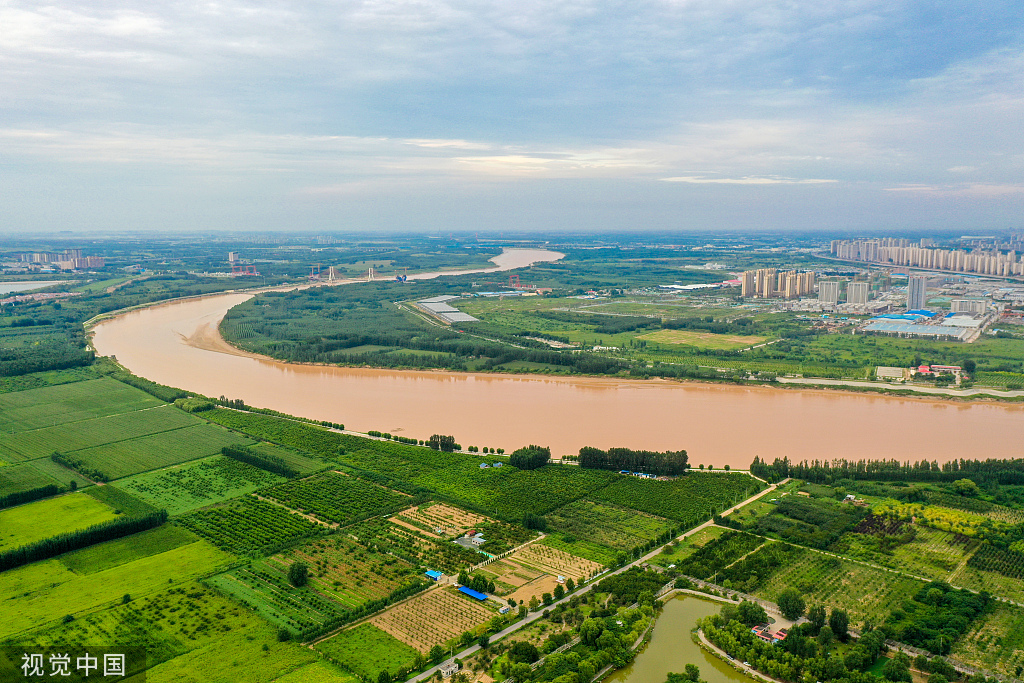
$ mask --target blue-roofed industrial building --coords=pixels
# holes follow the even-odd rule
[[[435,581],[439,581],[444,576],[442,572],[435,570],[429,570],[425,572],[425,575]]]
[[[486,601],[488,595],[464,586],[459,588],[459,591],[469,596],[482,601]]]

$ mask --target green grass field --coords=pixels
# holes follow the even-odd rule
[[[72,481],[76,482],[79,488],[89,486],[93,483],[75,471],[65,467],[53,461],[49,458],[40,458],[23,464],[33,470],[63,486],[68,487]],[[46,483],[53,483],[49,481]]]
[[[78,530],[116,518],[112,508],[84,493],[74,493],[37,501],[0,511],[0,551],[31,543],[63,533]]]
[[[117,486],[160,508],[165,509],[172,515],[180,514],[247,494],[264,487],[284,482],[284,478],[248,464],[219,455],[137,475],[118,481]]]
[[[93,574],[140,559],[172,550],[179,547],[197,542],[199,538],[185,529],[169,524],[165,524],[159,527],[93,546],[70,552],[60,556],[59,560],[66,567],[77,574]]]
[[[232,556],[222,552],[205,542],[201,541],[83,576],[72,572],[58,559],[47,560],[0,573],[0,612],[5,616],[0,622],[0,639],[60,620],[64,615],[79,613],[121,600],[125,594],[141,597],[153,591],[213,573],[233,560]]]
[[[784,588],[794,587],[801,591],[809,605],[824,605],[830,608],[844,609],[849,613],[851,625],[860,625],[867,617],[877,624],[881,623],[892,607],[911,597],[921,589],[924,583],[883,569],[876,569],[812,551],[806,550],[794,564],[781,568],[754,593],[760,597],[775,600]]]
[[[678,330],[664,329],[636,337],[639,339],[659,344],[672,345],[689,345],[702,348],[729,350],[745,348],[766,342],[769,338],[752,335],[740,335],[718,334],[696,330]]]
[[[360,676],[376,681],[381,670],[386,670],[393,675],[400,669],[411,666],[417,653],[414,649],[374,626],[370,624],[364,624],[344,631],[333,637],[318,644],[316,648],[325,655]]]
[[[218,453],[223,446],[253,443],[249,439],[219,427],[207,424],[198,424],[192,426],[133,439],[75,451],[72,455],[87,465],[104,473],[112,480]]]
[[[582,499],[557,509],[547,515],[549,527],[565,536],[579,538],[617,550],[628,550],[656,538],[674,525],[667,519],[608,504]]]
[[[170,405],[163,405],[155,408],[62,424],[14,434],[0,442],[0,458],[12,462],[46,457],[56,450],[65,453],[185,427],[203,424],[200,419]]]
[[[108,378],[97,379],[0,394],[0,433],[13,433],[52,426],[159,406],[162,402],[142,391]]]

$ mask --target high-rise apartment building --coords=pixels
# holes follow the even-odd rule
[[[741,293],[743,297],[771,298],[776,297],[795,298],[812,292],[814,285],[814,272],[785,271],[781,272],[774,268],[764,269],[744,271],[741,278]]]
[[[907,309],[912,310],[923,309],[926,304],[926,298],[927,278],[923,276],[912,276],[909,278],[907,300]]]
[[[842,282],[838,281],[822,281],[818,283],[818,300],[822,303],[838,304],[839,296]]]
[[[850,282],[847,286],[847,294],[846,299],[848,303],[855,304],[865,304],[868,302],[870,293],[870,283],[866,282]]]

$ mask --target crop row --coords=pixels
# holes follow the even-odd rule
[[[292,514],[278,506],[244,497],[227,506],[208,509],[182,516],[178,522],[221,548],[237,554],[252,554],[274,548],[300,538],[320,533],[322,527],[299,516]]]
[[[332,472],[327,472],[305,480],[289,481],[265,490],[261,494],[276,499],[285,505],[333,522],[348,523],[370,515],[387,514],[409,504],[410,497],[360,479]]]

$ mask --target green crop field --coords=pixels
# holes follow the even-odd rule
[[[324,533],[323,527],[273,504],[246,497],[222,505],[184,515],[176,521],[219,547],[231,552],[241,554],[252,554],[309,536]]]
[[[65,615],[86,611],[121,599],[125,593],[140,597],[158,589],[213,573],[234,559],[203,541],[187,545],[90,574],[81,575],[72,572],[57,559],[43,561],[0,573],[0,612],[5,616],[0,622],[0,639],[59,620]]]
[[[0,511],[0,551],[31,543],[63,533],[77,530],[114,519],[115,515],[112,508],[84,493],[73,493],[34,502]]]
[[[617,555],[616,551],[606,546],[602,545],[570,535],[556,534],[548,535],[538,543],[581,557],[594,561],[606,566],[610,565],[615,562]]]
[[[290,673],[275,680],[276,683],[359,683],[359,679],[352,674],[339,668],[328,661],[324,660],[314,662],[301,667]]]
[[[971,666],[993,670],[1008,676],[1018,677],[1017,669],[1024,665],[1024,608],[1004,603],[995,603],[987,614],[974,622],[965,637],[959,638],[953,647],[951,656]]]
[[[288,465],[304,476],[330,467],[329,463],[323,460],[306,456],[292,449],[265,442],[259,442],[249,448],[259,453],[279,457]]]
[[[78,574],[92,574],[199,541],[198,537],[183,528],[168,524],[125,537],[64,554],[59,559],[64,566]]]
[[[104,473],[110,479],[116,479],[218,453],[223,446],[237,444],[250,444],[249,439],[213,425],[199,424],[192,426],[142,437],[134,439],[76,451],[71,455],[89,467]]]
[[[793,564],[781,568],[754,593],[759,596],[774,601],[782,590],[793,586],[803,593],[808,604],[844,609],[849,613],[851,624],[857,624],[868,618],[880,625],[893,606],[915,595],[925,583],[886,570],[869,567],[806,549]]]
[[[49,458],[41,458],[23,463],[23,465],[39,473],[43,476],[48,478],[47,484],[55,482],[66,487],[70,485],[72,481],[76,482],[78,487],[91,486],[93,483],[75,471],[67,468],[53,461]]]
[[[287,507],[313,515],[322,520],[344,524],[370,516],[393,512],[410,503],[409,496],[357,478],[333,472],[327,472],[307,479],[286,482],[260,492],[260,495],[278,500]]]
[[[380,549],[406,561],[411,565],[420,565],[452,574],[481,561],[484,556],[474,550],[470,550],[445,539],[430,538],[420,531],[395,524],[387,519],[377,517],[346,528],[346,532],[353,535],[362,546],[375,545]]]
[[[144,647],[151,664],[167,661],[188,651],[219,640],[226,634],[248,629],[260,624],[260,619],[244,608],[198,583],[188,583],[139,597],[134,595],[130,602],[91,613],[67,623],[61,623],[24,637],[13,640],[14,645],[65,646],[76,649],[100,643]]]
[[[0,466],[0,497],[8,494],[58,483],[55,479],[27,463],[23,463],[18,465]]]
[[[915,539],[908,543],[895,546],[887,552],[880,552],[878,537],[849,532],[832,548],[835,552],[854,559],[862,560],[933,580],[948,581],[955,570],[976,548],[977,542],[954,543],[955,534],[917,525],[913,525]]]
[[[108,378],[97,379],[0,394],[0,433],[12,433],[90,419],[103,416],[136,411],[146,408],[162,405],[161,401],[140,390]]]
[[[224,594],[229,595],[272,623],[296,633],[312,627],[321,627],[341,614],[341,606],[308,587],[296,588],[290,585],[285,574],[263,562],[257,562],[207,579],[208,584]]]
[[[614,482],[592,495],[594,499],[611,503],[690,524],[695,524],[764,488],[762,483],[745,474],[716,474],[700,472],[691,472],[672,481],[657,481],[614,474]]]
[[[333,637],[318,644],[316,648],[330,659],[335,661],[362,677],[371,680],[376,680],[383,669],[393,675],[401,669],[410,667],[417,654],[415,650],[371,624],[363,624],[354,628],[343,631]]]
[[[165,509],[173,516],[247,494],[264,487],[284,482],[284,478],[243,462],[218,455],[207,458],[137,475],[118,481],[117,486],[160,508]]]
[[[582,499],[557,509],[546,515],[550,528],[570,537],[578,538],[619,550],[629,550],[656,538],[675,525],[667,519],[608,504]]]
[[[5,393],[21,391],[77,382],[88,380],[97,379],[99,375],[90,367],[79,367],[60,370],[46,371],[24,375],[10,376],[0,378],[0,393]]]
[[[726,529],[718,526],[709,526],[682,540],[677,545],[665,547],[669,552],[663,552],[652,559],[652,563],[661,566],[678,565],[698,550],[725,533]]]
[[[344,536],[338,535],[293,548],[284,553],[268,558],[266,565],[284,575],[292,562],[301,560],[310,567],[310,582],[316,591],[331,598],[349,610],[355,609],[368,601],[385,597],[399,588],[420,581],[420,575],[414,566],[385,552],[379,552],[373,547],[365,547]]]
[[[296,670],[315,661],[317,654],[295,642],[279,642],[276,636],[278,630],[264,621],[244,629],[238,629],[220,635],[211,642],[152,668],[146,672],[145,683],[271,683]],[[142,683],[134,678],[127,683]]]
[[[599,470],[588,470],[567,466],[549,465],[537,470],[521,470],[511,467],[481,469],[473,461],[415,479],[416,483],[435,490],[449,498],[467,503],[472,509],[487,510],[488,514],[510,521],[521,521],[524,512],[543,514],[572,501],[584,497],[615,479],[618,475]]]
[[[14,434],[0,442],[0,458],[10,461],[29,460],[49,456],[53,451],[68,452],[194,425],[202,424],[201,420],[167,404],[155,408],[62,424]]]

